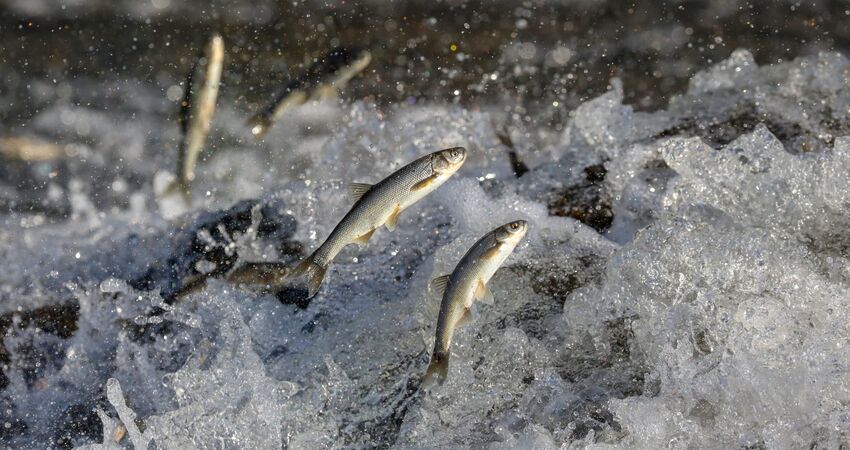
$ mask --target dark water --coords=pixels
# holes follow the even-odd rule
[[[375,57],[369,72],[352,84],[347,95],[357,98],[372,97],[380,104],[428,99],[476,105],[506,100],[517,106],[513,113],[535,112],[536,120],[550,120],[557,126],[563,122],[563,111],[605,90],[611,77],[622,77],[628,102],[646,110],[665,105],[670,96],[683,91],[690,75],[728,56],[738,46],[751,50],[759,63],[771,63],[824,50],[842,50],[850,46],[850,29],[844,25],[850,16],[850,4],[841,1],[787,2],[684,1],[678,2],[628,1],[503,1],[449,1],[400,3],[344,2],[332,7],[309,2],[197,2],[143,1],[135,8],[120,3],[88,1],[74,8],[46,7],[35,15],[23,0],[0,5],[0,63],[3,67],[2,96],[9,99],[0,109],[0,118],[5,127],[21,127],[48,98],[30,98],[27,86],[34,81],[53,83],[71,79],[136,79],[165,86],[185,76],[200,46],[214,30],[225,35],[228,58],[222,95],[252,111],[305,62],[337,45],[370,48]],[[73,93],[85,102],[86,92]]]

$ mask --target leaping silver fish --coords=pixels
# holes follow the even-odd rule
[[[353,183],[350,188],[355,203],[320,247],[293,270],[291,277],[307,276],[308,297],[312,297],[318,292],[327,269],[339,252],[350,243],[366,244],[376,229],[384,224],[391,232],[395,229],[400,213],[408,207],[424,197],[441,185],[462,166],[467,156],[467,151],[459,146],[435,152],[418,159],[403,167],[375,185]]]
[[[493,302],[493,296],[486,284],[526,234],[529,225],[523,220],[518,220],[501,226],[490,232],[474,244],[459,262],[451,274],[434,278],[430,284],[430,289],[442,296],[442,300],[437,325],[433,354],[422,383],[423,387],[429,385],[436,379],[441,385],[447,377],[451,342],[455,330],[471,320],[470,308],[476,299],[488,304]]]
[[[208,133],[214,114],[223,67],[224,53],[224,45],[223,38],[216,34],[210,40],[206,46],[200,58],[195,64],[188,77],[185,95],[181,103],[181,108],[178,120],[183,131],[183,139],[179,145],[177,174],[178,180],[172,188],[179,188],[185,196],[189,197],[191,184],[195,177],[194,169]]]
[[[342,89],[355,76],[366,68],[371,60],[371,52],[364,50],[350,50],[340,47],[334,49],[322,58],[312,64],[303,72],[289,82],[283,90],[270,105],[255,115],[248,121],[252,134],[259,139],[265,135],[274,123],[290,108],[304,104],[311,98],[315,98],[328,91]]]

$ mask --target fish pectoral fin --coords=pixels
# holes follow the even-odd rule
[[[372,230],[354,239],[353,242],[360,245],[366,245],[374,233],[376,229],[372,229]]]
[[[476,288],[475,295],[476,300],[486,304],[490,305],[494,304],[494,298],[492,293],[483,281],[479,279],[478,284]]]
[[[396,229],[399,216],[401,212],[401,208],[400,205],[397,205],[393,212],[389,216],[385,223],[385,225],[389,231],[393,231]]]
[[[439,174],[435,173],[421,181],[418,182],[411,187],[411,191],[419,191],[427,188],[433,184],[438,178]]]
[[[443,275],[434,278],[430,281],[429,285],[429,289],[433,292],[435,292],[438,296],[442,297],[446,289],[450,276],[451,275]]]
[[[457,321],[455,327],[458,328],[463,327],[471,322],[473,318],[473,315],[470,308],[465,308],[461,316]]]
[[[349,192],[352,199],[355,203],[361,199],[372,187],[372,185],[367,183],[349,183]]]

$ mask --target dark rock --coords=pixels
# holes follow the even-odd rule
[[[549,204],[549,211],[550,215],[571,217],[595,229],[601,233],[610,228],[614,218],[612,207],[612,200],[604,185],[604,181],[607,171],[601,163],[584,169],[585,175],[585,180],[556,193],[553,199]]]
[[[176,296],[211,277],[220,276],[232,270],[238,258],[237,253],[228,248],[229,237],[237,233],[245,233],[251,225],[253,208],[259,205],[262,216],[257,231],[258,238],[273,239],[281,243],[277,246],[293,256],[300,256],[301,248],[299,244],[291,240],[297,226],[296,220],[291,216],[282,212],[282,206],[272,203],[262,203],[257,200],[243,200],[227,210],[200,213],[189,226],[175,230],[169,237],[173,243],[174,252],[161,265],[149,268],[143,275],[129,282],[132,287],[142,290],[150,290],[159,289],[166,302],[172,302]],[[200,273],[195,265],[203,259],[216,265],[210,273]]]
[[[55,439],[56,446],[63,449],[73,449],[78,442],[102,442],[103,438],[103,434],[102,423],[96,412],[92,407],[81,404],[75,404],[64,411],[63,415],[59,420],[60,424]]]

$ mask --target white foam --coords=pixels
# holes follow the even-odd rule
[[[492,124],[494,107],[471,111],[459,106],[416,104],[382,109],[365,102],[306,105],[303,116],[285,119],[260,143],[233,121],[246,113],[224,103],[209,138],[215,147],[200,160],[192,203],[175,209],[153,199],[155,175],[172,168],[176,155],[163,152],[177,136],[155,100],[140,101],[135,116],[121,112],[105,115],[71,105],[48,108],[35,121],[39,131],[65,119],[56,139],[71,142],[84,130],[97,146],[75,143],[88,164],[71,163],[67,180],[58,180],[51,199],[72,215],[15,213],[1,218],[0,255],[8,263],[0,273],[0,299],[16,330],[3,338],[10,359],[0,413],[10,447],[43,447],[57,436],[74,436],[74,445],[100,444],[111,449],[119,419],[135,444],[153,441],[158,448],[287,447],[657,448],[836,447],[850,435],[847,340],[850,336],[850,235],[848,228],[850,141],[831,125],[846,119],[850,94],[845,57],[827,54],[759,68],[747,51],[736,51],[730,59],[694,77],[687,92],[656,113],[638,112],[623,103],[623,87],[613,80],[611,91],[578,107],[560,139],[539,147],[534,128],[512,132],[515,148],[534,162],[531,171],[516,180]],[[295,237],[308,252],[317,247],[351,206],[344,183],[377,181],[422,154],[453,145],[465,145],[472,154],[463,169],[437,191],[403,213],[397,231],[378,230],[367,246],[347,248],[329,269],[322,289],[307,309],[281,303],[276,296],[239,291],[219,278],[171,307],[139,281],[149,268],[174,263],[178,235],[190,225],[194,212],[228,206],[233,200],[256,196],[277,202],[299,222]],[[529,235],[490,282],[496,304],[475,306],[475,320],[455,335],[447,384],[426,393],[416,391],[433,343],[439,301],[426,293],[429,278],[449,272],[474,241],[497,226],[517,218],[530,221]],[[551,215],[552,202],[591,186],[606,195],[613,213],[612,227],[603,234],[576,219]],[[244,260],[274,260],[284,254],[279,242],[259,236],[259,208],[247,233],[231,233],[209,247]],[[119,177],[114,170],[124,144],[139,161]],[[59,306],[59,313],[28,315],[33,307]],[[604,180],[590,180],[589,165],[606,172]],[[202,273],[219,267],[207,261],[196,266]],[[105,385],[111,408],[102,402]],[[87,425],[73,428],[78,415]]]

